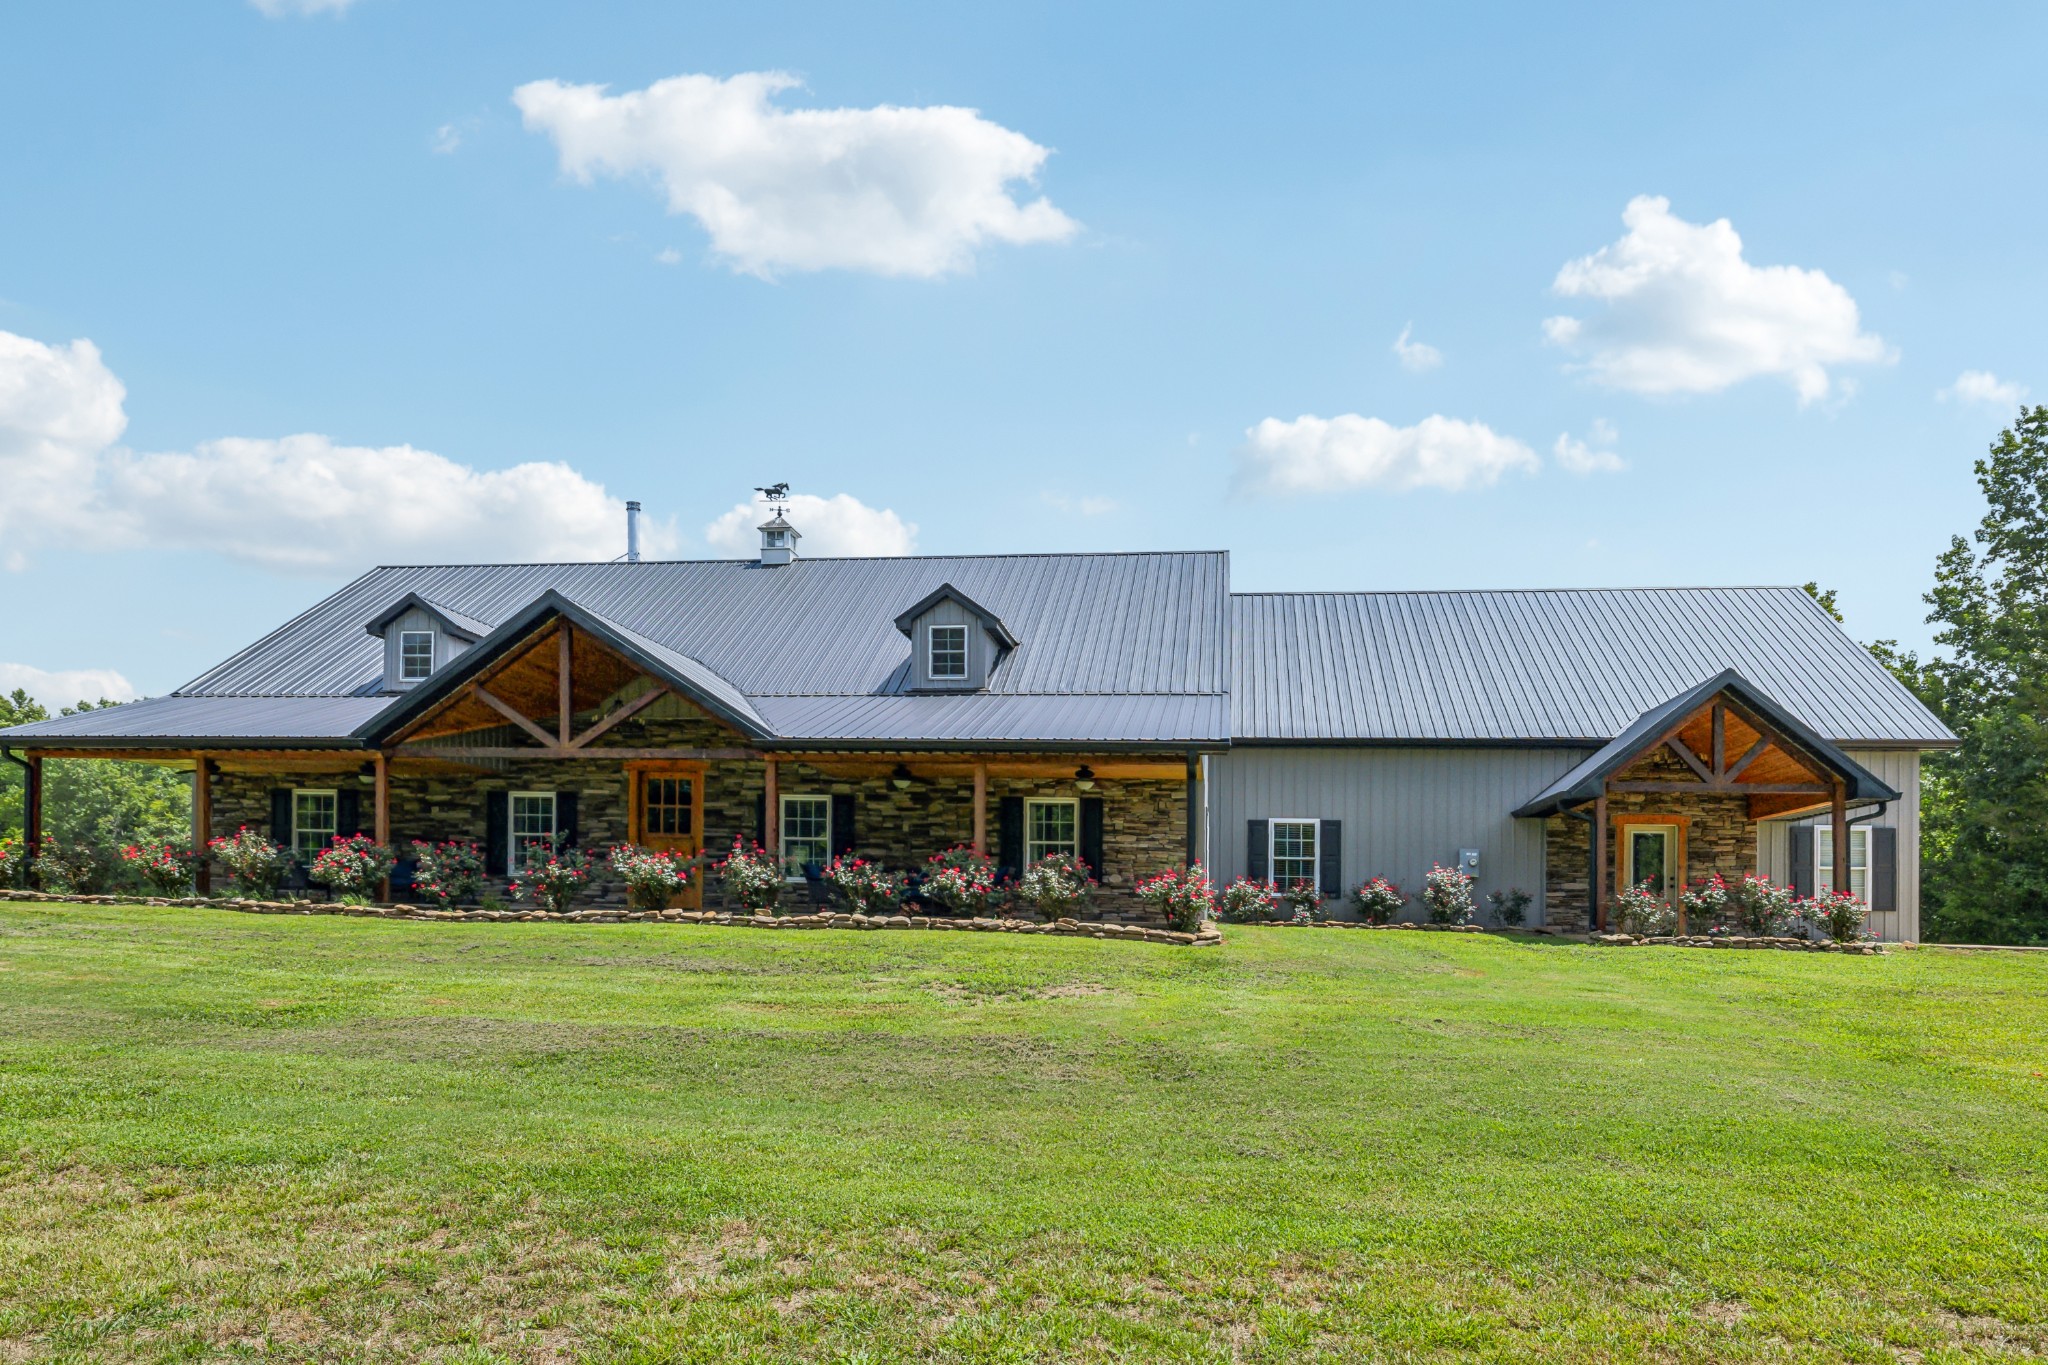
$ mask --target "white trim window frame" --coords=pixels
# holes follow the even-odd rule
[[[821,870],[832,861],[832,801],[829,795],[810,793],[784,793],[779,795],[778,850],[779,865],[786,881],[799,882],[804,880],[804,864],[814,862]]]
[[[931,625],[927,635],[927,658],[928,676],[935,681],[964,681],[968,676],[968,628],[963,625]]]
[[[1303,817],[1273,817],[1268,821],[1268,880],[1273,887],[1283,891],[1301,880],[1320,887],[1320,819]],[[1289,869],[1283,877],[1283,863]]]
[[[551,791],[514,791],[507,794],[507,876],[518,877],[523,871],[526,851],[539,845],[553,851],[559,838],[557,792]]]
[[[330,845],[338,831],[338,795],[335,789],[295,789],[292,793],[292,814],[291,851],[302,866],[310,867],[316,857]]]
[[[398,646],[399,681],[413,683],[426,680],[433,673],[436,644],[436,632],[432,630],[405,630],[400,632]]]
[[[1078,798],[1026,798],[1024,811],[1025,867],[1030,867],[1046,857],[1058,855],[1079,856],[1080,821]]]
[[[1867,906],[1869,902],[1869,871],[1871,840],[1870,825],[1852,825],[1849,830],[1850,840],[1850,891]],[[1819,824],[1814,831],[1814,894],[1821,894],[1832,891],[1834,886],[1834,871],[1831,827]]]

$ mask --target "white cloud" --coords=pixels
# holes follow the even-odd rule
[[[680,263],[682,259],[682,253],[674,247],[663,248],[655,257],[657,262],[663,265],[672,266]]]
[[[2001,380],[1992,372],[1977,370],[1963,371],[1952,384],[1936,392],[1939,400],[1986,404],[2003,407],[2017,406],[2028,396],[2027,387],[2014,381]]]
[[[1593,317],[1557,316],[1543,323],[1548,341],[1586,355],[1584,368],[1597,382],[1645,394],[1715,392],[1752,377],[1779,375],[1791,381],[1803,405],[1826,397],[1835,383],[1830,366],[1886,361],[1892,356],[1880,337],[1861,331],[1858,307],[1847,291],[1819,271],[1789,266],[1756,267],[1743,259],[1742,241],[1726,218],[1702,226],[1676,218],[1663,197],[1639,196],[1629,202],[1622,217],[1628,230],[1618,241],[1562,266],[1552,288],[1562,296],[1597,301],[1607,306]]]
[[[1270,492],[1289,493],[1374,487],[1396,492],[1427,487],[1455,491],[1492,486],[1505,471],[1535,471],[1539,459],[1527,445],[1481,424],[1433,415],[1410,427],[1395,427],[1382,420],[1348,413],[1331,419],[1305,415],[1289,422],[1269,417],[1247,431],[1247,444],[1239,450],[1240,476],[1254,487]]]
[[[1411,340],[1412,327],[1411,323],[1405,326],[1392,347],[1404,369],[1417,373],[1425,372],[1441,365],[1443,358],[1439,349],[1426,343]]]
[[[431,149],[434,153],[444,155],[454,154],[461,147],[463,139],[463,131],[457,124],[447,123],[438,127],[430,143]]]
[[[1553,455],[1559,467],[1569,473],[1582,476],[1597,473],[1616,473],[1626,469],[1626,462],[1611,448],[1617,437],[1614,427],[1604,419],[1596,419],[1586,439],[1576,438],[1567,433],[1560,434],[1553,445]]]
[[[23,690],[52,712],[86,701],[110,700],[122,702],[136,699],[138,691],[120,672],[108,669],[89,669],[50,671],[24,664],[0,662],[0,696],[9,695],[17,689]]]
[[[732,76],[684,75],[658,81],[643,90],[607,95],[606,87],[541,80],[519,86],[512,95],[527,128],[552,138],[564,173],[586,184],[597,174],[660,180],[671,213],[697,218],[718,253],[739,270],[769,278],[783,270],[851,269],[886,275],[929,277],[967,269],[983,244],[1065,241],[1079,226],[1042,196],[1018,203],[1009,186],[1034,183],[1049,150],[967,108],[944,106],[788,110],[773,105],[770,98],[801,83],[789,74],[770,71]]]
[[[1063,493],[1048,491],[1041,495],[1044,501],[1055,509],[1067,514],[1094,517],[1108,514],[1117,510],[1120,504],[1114,499],[1103,496],[1073,496]]]
[[[324,13],[343,14],[356,0],[250,0],[252,6],[267,17],[310,16]]]
[[[809,557],[860,557],[909,555],[915,552],[916,524],[904,521],[894,510],[870,508],[852,496],[844,493],[828,498],[796,493],[788,498],[787,520],[800,532],[799,553]],[[736,505],[705,528],[705,539],[714,547],[739,557],[752,557],[759,553],[760,538],[756,529],[771,516],[764,499],[757,495],[752,501]]]
[[[89,341],[54,347],[0,331],[0,549],[0,562],[19,570],[36,544],[71,543],[100,548],[188,548],[212,551],[274,570],[321,573],[353,569],[378,560],[583,560],[611,558],[624,550],[624,502],[563,463],[531,463],[485,471],[412,446],[349,447],[311,433],[272,439],[227,438],[180,452],[136,453],[115,444],[125,427],[124,390]],[[665,553],[677,543],[672,524],[642,522],[649,553]]]

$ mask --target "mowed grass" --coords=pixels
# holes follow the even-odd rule
[[[2048,955],[1903,952],[1879,959],[1745,952],[1628,951],[1489,937],[1233,929],[1220,951],[999,935],[748,931],[666,926],[441,925],[19,904],[0,906],[0,1360],[897,1361],[1155,1360],[1948,1360],[2013,1358],[2048,1346]]]

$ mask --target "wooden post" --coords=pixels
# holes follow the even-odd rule
[[[43,759],[35,754],[26,759],[27,766],[24,777],[25,884],[31,889],[41,889],[40,873],[37,865],[43,831]]]
[[[779,801],[778,768],[777,762],[772,756],[764,760],[765,787],[763,828],[762,837],[767,852],[780,872]]]
[[[1726,707],[1717,700],[1712,709],[1711,743],[1712,751],[1711,757],[1712,771],[1717,780],[1726,776]]]
[[[1185,867],[1193,868],[1198,861],[1199,847],[1199,757],[1192,749],[1186,756],[1185,783],[1185,811],[1186,831]]]
[[[572,655],[572,628],[567,620],[562,620],[559,631],[558,697],[559,708],[558,729],[560,745],[565,748],[571,744],[573,717]]]
[[[1836,892],[1845,892],[1851,889],[1849,830],[1846,811],[1845,784],[1839,777],[1833,781],[1832,802],[1833,887]]]
[[[976,763],[973,772],[973,848],[976,853],[985,855],[987,840],[986,816],[988,777],[986,763]]]
[[[211,872],[208,846],[211,838],[211,808],[210,761],[206,753],[195,754],[192,816],[193,846],[196,857],[194,876],[195,890],[202,896],[211,892]]]
[[[1602,933],[1608,930],[1607,864],[1606,837],[1608,818],[1607,798],[1604,791],[1596,798],[1594,808],[1594,823],[1592,831],[1593,893],[1597,916],[1597,927]]]
[[[374,777],[374,837],[377,843],[389,849],[391,840],[389,812],[389,759],[384,752],[380,751],[373,755]],[[391,880],[388,872],[380,883],[379,899],[388,903],[391,899]]]

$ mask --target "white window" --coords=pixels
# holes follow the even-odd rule
[[[929,629],[929,674],[932,679],[963,679],[967,677],[967,627],[958,625],[935,625]]]
[[[1869,826],[1852,826],[1849,831],[1850,875],[1850,891],[1868,905],[1868,877],[1870,830]],[[1834,863],[1833,830],[1826,825],[1815,828],[1814,847],[1814,890],[1816,894],[1832,891],[1834,885]]]
[[[549,792],[511,792],[509,798],[508,875],[516,876],[523,871],[529,851],[536,850],[543,856],[552,851],[557,840],[556,793]]]
[[[787,532],[778,529],[766,532],[765,539],[765,545],[769,548],[784,548],[787,540]]]
[[[822,870],[831,860],[831,800],[828,795],[782,795],[779,830],[781,867],[786,878],[802,879],[806,864],[814,864]]]
[[[1078,801],[1071,799],[1030,799],[1025,802],[1026,866],[1034,864],[1044,858],[1057,855],[1078,856]]]
[[[1313,819],[1274,819],[1269,822],[1269,873],[1274,887],[1284,889],[1302,881],[1317,885],[1319,872],[1319,822]]]
[[[334,790],[295,789],[293,793],[293,820],[291,836],[292,851],[301,865],[310,867],[314,859],[331,844],[338,830],[337,798]]]
[[[415,682],[426,679],[433,671],[435,633],[430,631],[402,631],[399,642],[399,677],[402,682]]]

